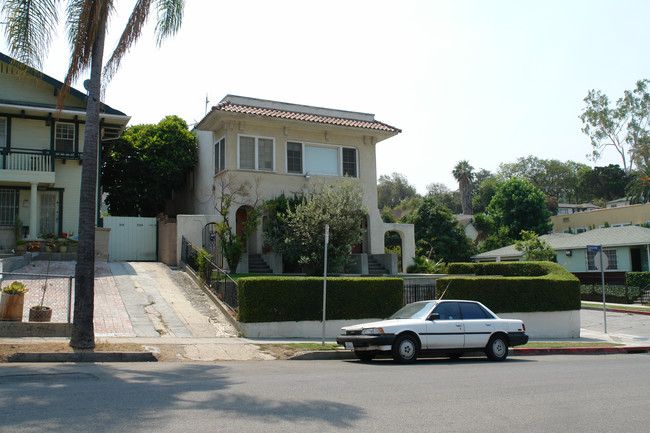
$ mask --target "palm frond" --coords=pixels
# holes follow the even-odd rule
[[[156,0],[157,17],[156,32],[156,43],[160,46],[165,39],[176,34],[180,28],[182,21],[185,0]]]
[[[58,23],[57,5],[60,0],[4,0],[2,7],[2,21],[7,22],[5,31],[7,38],[11,56],[18,61],[35,68],[41,69],[43,59],[50,45],[53,33]]]

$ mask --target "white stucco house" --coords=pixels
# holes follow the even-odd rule
[[[14,225],[18,216],[23,223],[25,239],[36,239],[42,234],[77,233],[81,176],[81,162],[83,157],[86,102],[86,94],[71,88],[65,100],[65,107],[57,112],[56,105],[58,94],[63,85],[60,81],[32,69],[24,69],[15,60],[0,52],[0,245],[5,248],[12,248],[14,243]],[[100,117],[101,125],[101,140],[109,140],[118,137],[130,119],[127,115],[106,105],[102,105]]]
[[[283,193],[287,196],[306,193],[315,182],[330,181],[345,176],[358,180],[363,192],[363,203],[369,212],[365,222],[366,233],[361,245],[355,250],[359,273],[368,273],[368,267],[377,260],[389,273],[397,272],[395,256],[384,254],[384,236],[387,231],[397,231],[402,237],[403,272],[412,261],[415,251],[413,226],[409,224],[383,224],[377,204],[376,145],[402,131],[396,128],[376,120],[373,114],[362,113],[236,96],[227,94],[195,127],[198,143],[198,163],[187,191],[176,196],[178,207],[178,239],[184,236],[193,243],[202,244],[202,229],[217,217],[215,191],[226,178],[235,184],[247,184],[257,189],[259,198],[263,200],[274,198]],[[275,272],[279,272],[274,258],[262,251],[264,221],[248,241],[247,256],[260,254]],[[247,203],[240,203],[230,216],[233,228],[247,215]],[[248,256],[236,271],[248,272]]]

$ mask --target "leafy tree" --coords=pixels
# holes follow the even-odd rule
[[[589,136],[593,149],[590,157],[594,162],[598,160],[605,148],[612,147],[620,156],[623,163],[623,169],[627,174],[631,169],[632,163],[628,166],[625,153],[631,153],[634,161],[636,152],[641,157],[650,153],[650,132],[649,128],[650,114],[650,95],[647,90],[648,80],[638,80],[635,89],[631,91],[625,91],[623,97],[618,99],[615,107],[610,107],[609,98],[600,91],[590,90],[584,99],[585,107],[580,117],[584,125],[582,132]]]
[[[442,260],[446,262],[467,261],[474,252],[473,245],[456,219],[446,206],[439,203],[432,197],[424,197],[413,212],[404,216],[403,221],[414,225],[416,244],[416,255],[421,256],[433,257],[435,261]]]
[[[546,240],[539,238],[538,234],[534,232],[523,230],[520,234],[521,239],[515,243],[515,250],[525,253],[523,257],[524,261],[555,261],[556,257],[556,253]]]
[[[491,176],[493,177],[488,177],[481,181],[472,200],[474,212],[481,213],[486,211],[487,208],[502,182],[497,177]]]
[[[427,185],[427,197],[431,197],[437,202],[447,207],[452,213],[457,214],[462,213],[462,208],[459,191],[452,191],[445,185],[441,183],[434,183]]]
[[[79,238],[75,276],[75,288],[74,317],[70,345],[76,348],[95,348],[93,319],[94,301],[94,249],[97,172],[97,147],[99,140],[99,116],[101,97],[103,54],[106,29],[110,13],[114,10],[114,0],[69,0],[66,20],[69,40],[72,46],[71,60],[62,90],[58,96],[58,107],[62,108],[70,84],[86,70],[90,69],[81,182],[79,220]],[[1,20],[6,23],[6,32],[11,56],[29,66],[39,69],[49,47],[52,35],[57,29],[59,0],[5,0],[2,4]],[[123,57],[139,37],[154,4],[157,11],[156,39],[159,45],[167,37],[176,33],[181,25],[184,0],[153,0],[137,2],[119,42],[104,71],[107,80],[116,72]]]
[[[184,186],[187,175],[194,167],[196,160],[197,138],[188,128],[187,123],[177,116],[167,116],[156,125],[140,125],[129,127],[104,155],[102,170],[102,184],[104,191],[109,194],[107,201],[110,213],[114,215],[151,217],[165,211],[165,201],[172,190],[178,190]],[[151,182],[152,177],[156,182]]]
[[[261,215],[263,204],[259,198],[258,185],[252,186],[248,183],[238,183],[232,175],[227,174],[219,177],[215,189],[215,210],[221,217],[221,221],[214,224],[215,233],[217,234],[222,252],[230,270],[235,272],[245,250],[248,238],[255,232],[261,221]],[[231,216],[231,212],[243,206],[246,211],[246,217],[238,221],[235,213],[235,221]]]
[[[631,177],[617,165],[613,164],[607,166],[590,168],[584,168],[580,170],[578,184],[581,193],[590,200],[594,198],[601,198],[608,201],[620,198],[626,195],[626,186],[630,183]]]
[[[631,204],[641,204],[650,202],[650,167],[646,166],[643,166],[634,173],[634,177],[627,187],[627,196]]]
[[[532,231],[540,235],[550,232],[552,225],[549,220],[549,213],[546,207],[544,194],[527,181],[513,178],[502,185],[493,198],[487,210],[487,214],[497,228],[506,227],[505,236],[517,240],[522,230]]]
[[[472,207],[472,186],[474,179],[473,168],[466,159],[458,163],[457,164],[452,172],[454,178],[458,181],[461,201],[462,214],[469,215],[473,214]]]
[[[394,173],[391,175],[381,175],[379,178],[377,187],[378,197],[378,208],[381,209],[385,207],[394,208],[403,201],[417,195],[415,187],[409,184],[405,176],[399,173]]]
[[[342,178],[331,184],[317,184],[307,196],[303,197],[301,203],[294,206],[289,205],[285,211],[276,215],[284,222],[284,231],[267,234],[266,242],[278,252],[291,258],[296,258],[299,263],[306,266],[308,273],[315,275],[322,275],[324,262],[325,224],[329,224],[328,269],[342,270],[349,260],[349,255],[353,246],[361,243],[364,230],[362,224],[367,212],[362,203],[362,191],[358,183],[354,179]]]

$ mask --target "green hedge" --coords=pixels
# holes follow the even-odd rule
[[[580,287],[579,280],[560,265],[550,262],[509,262],[505,263],[453,263],[448,266],[448,274],[474,274],[470,277],[456,276],[445,277],[437,280],[438,287],[437,292],[441,294],[446,290],[445,299],[472,299],[483,303],[496,313],[514,312],[561,311],[580,309]]]
[[[650,286],[650,272],[627,272],[625,276],[626,278],[626,286],[631,287],[638,288],[640,291]]]
[[[611,285],[605,284],[605,294],[606,302],[629,304],[633,303],[635,298],[636,298],[640,295],[642,291],[639,287],[616,285]],[[581,299],[584,301],[589,301],[602,302],[602,284],[593,284],[591,285],[581,285]]]
[[[307,321],[322,320],[322,304],[323,278],[313,277],[294,278],[274,277],[251,277],[238,279],[238,321],[247,323],[262,322]],[[402,307],[404,294],[403,280],[396,278],[354,278],[335,277],[327,279],[327,320],[381,318],[389,316]]]

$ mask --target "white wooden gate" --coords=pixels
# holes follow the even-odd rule
[[[118,217],[112,216],[103,218],[105,228],[110,228],[109,247],[109,260],[116,261],[157,261],[157,223],[156,218],[134,217]]]

